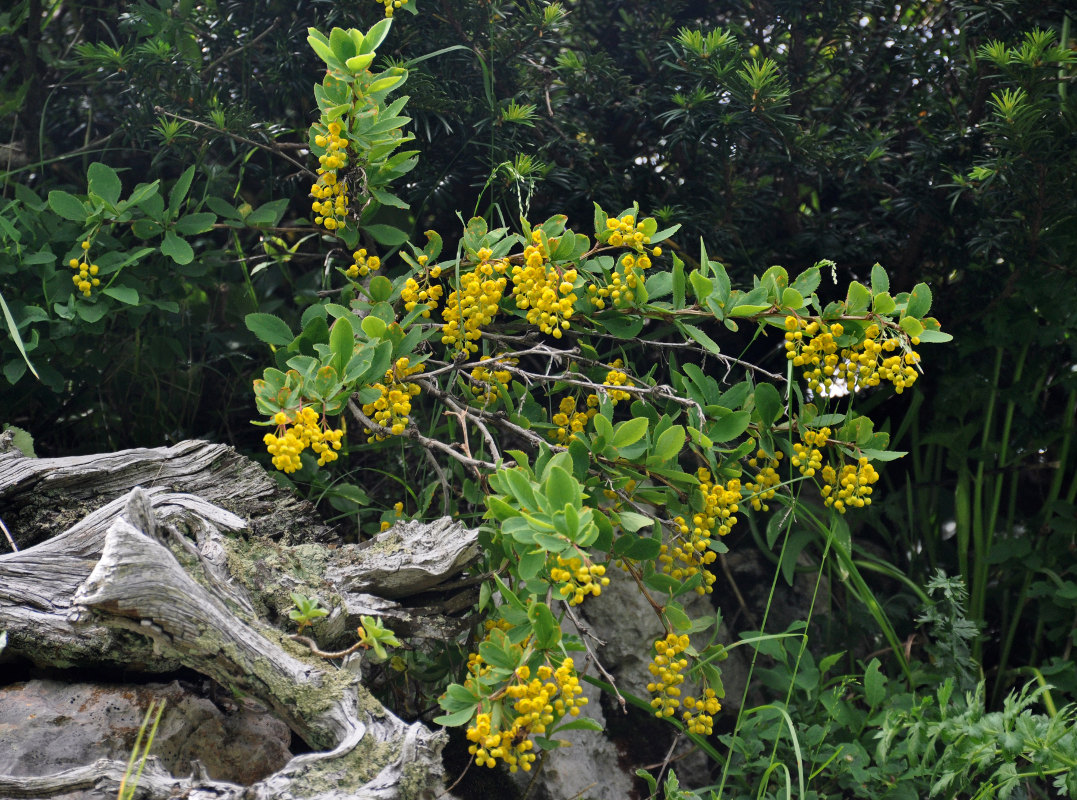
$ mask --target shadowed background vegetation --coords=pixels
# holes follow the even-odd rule
[[[382,53],[410,70],[408,112],[420,164],[396,190],[414,213],[389,209],[381,220],[410,230],[414,241],[433,228],[453,247],[461,212],[590,221],[593,199],[615,209],[637,200],[662,223],[683,223],[671,246],[691,264],[701,239],[738,282],[776,262],[796,271],[826,257],[835,261],[835,286],[866,279],[874,262],[884,264],[897,291],[926,280],[934,293],[933,312],[956,340],[934,350],[910,398],[864,400],[908,457],[886,465],[877,502],[852,522],[859,560],[881,605],[914,651],[923,646],[922,589],[938,570],[963,578],[970,596],[938,624],[973,621],[950,632],[968,647],[969,676],[986,678],[988,707],[997,707],[1010,689],[1037,675],[1056,687],[1056,706],[1077,696],[1072,650],[1077,638],[1077,455],[1073,446],[1077,375],[1077,220],[1077,53],[1065,2],[798,2],[525,2],[420,0],[420,15],[400,13]],[[368,27],[383,15],[380,2],[82,2],[19,0],[0,13],[0,289],[12,316],[0,341],[0,420],[31,432],[39,455],[67,455],[207,437],[255,454],[262,448],[249,386],[264,366],[263,348],[242,323],[250,311],[274,312],[293,323],[327,284],[330,263],[346,258],[311,225],[305,130],[317,113],[311,91],[321,64],[305,44],[307,26]],[[195,256],[182,266],[155,247],[137,258],[140,303],[96,319],[72,318],[49,306],[43,251],[65,262],[77,244],[78,224],[46,224],[33,211],[53,189],[85,193],[87,165],[96,160],[118,169],[128,193],[137,181],[162,180],[162,195],[194,164],[196,179],[180,201],[192,213],[208,207],[221,222],[186,236]],[[832,651],[846,646],[852,630],[867,653],[880,636],[861,604],[839,602]],[[118,262],[152,237],[112,225],[94,243]],[[732,340],[729,348],[783,372],[783,353]],[[32,377],[9,331],[16,324],[40,379]],[[753,547],[746,529],[730,547]],[[820,555],[805,541],[808,563]]]

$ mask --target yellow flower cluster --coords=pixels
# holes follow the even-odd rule
[[[824,427],[816,431],[806,429],[801,433],[802,443],[793,443],[793,456],[791,460],[791,465],[798,468],[801,474],[807,477],[812,477],[818,470],[822,469],[822,454],[820,448],[825,447],[832,432],[829,427]]]
[[[549,263],[547,253],[540,236],[540,231],[536,230],[532,236],[532,244],[524,249],[524,265],[512,267],[513,293],[518,308],[526,310],[526,320],[554,338],[561,338],[562,332],[570,327],[570,320],[577,297],[574,290],[574,283],[578,277],[577,269],[571,268],[561,273]]]
[[[918,374],[915,366],[920,360],[919,354],[910,349],[903,354],[894,352],[901,348],[901,342],[893,336],[879,341],[881,330],[877,324],[872,324],[865,332],[865,340],[854,348],[842,351],[843,361],[838,366],[838,374],[846,379],[850,386],[877,386],[883,381],[891,382],[899,394],[916,381]],[[919,339],[915,336],[911,341],[913,345],[919,344]]]
[[[552,423],[558,427],[549,433],[552,439],[561,444],[566,444],[577,437],[575,436],[584,430],[587,424],[598,412],[598,397],[592,394],[587,397],[587,407],[585,411],[577,411],[577,399],[573,396],[567,396],[561,399],[558,412],[553,415]]]
[[[753,480],[744,483],[744,489],[749,493],[748,500],[755,511],[770,511],[766,501],[775,497],[777,486],[781,481],[777,468],[784,455],[781,451],[776,451],[773,458],[769,457],[764,450],[759,449],[755,455],[747,461],[749,466],[758,470]]]
[[[826,392],[831,386],[840,361],[836,339],[845,332],[840,322],[825,326],[814,320],[809,321],[790,315],[784,319],[785,335],[785,346],[787,359],[792,361],[793,366],[803,368],[802,374],[812,392]]]
[[[825,505],[833,508],[843,514],[849,506],[860,508],[871,504],[872,485],[877,482],[879,475],[867,458],[862,456],[855,465],[847,464],[842,467],[840,473],[829,465],[824,466],[821,473],[824,484],[822,491]]]
[[[336,451],[340,449],[343,429],[330,429],[324,419],[310,406],[306,406],[294,412],[294,417],[283,411],[278,412],[272,419],[278,426],[276,434],[268,432],[263,438],[275,468],[286,473],[294,473],[302,467],[300,455],[308,446],[319,455],[318,465],[322,466],[337,459]]]
[[[903,353],[894,352],[903,348],[901,340],[893,336],[881,339],[882,329],[874,323],[866,329],[863,342],[839,350],[836,340],[844,334],[844,327],[839,323],[833,323],[828,326],[789,315],[784,319],[786,356],[795,366],[803,368],[803,376],[813,392],[824,392],[832,386],[834,379],[844,379],[851,390],[861,387],[879,386],[882,381],[892,382],[898,394],[915,382],[918,374],[914,366],[920,362],[919,354],[909,348]],[[911,344],[919,345],[919,339],[913,336]]]
[[[366,249],[359,249],[353,253],[353,262],[349,267],[346,272],[347,277],[354,279],[358,277],[364,277],[370,273],[378,270],[381,266],[380,259],[376,256],[368,256]]]
[[[602,385],[614,387],[621,386],[627,386],[631,387],[635,385],[621,369],[624,362],[620,359],[616,359],[609,365],[613,368],[607,373]],[[610,400],[614,406],[621,401],[628,401],[631,397],[631,393],[618,389],[613,389],[608,392]]]
[[[424,272],[421,277],[421,282],[413,277],[408,277],[401,291],[401,298],[404,302],[406,311],[410,313],[418,304],[423,304],[427,307],[422,313],[422,318],[430,318],[432,310],[436,309],[444,291],[442,285],[431,283],[431,279],[438,279],[442,273],[441,266],[435,265]],[[418,262],[420,267],[425,267],[430,259],[426,254],[418,255]]]
[[[67,265],[78,273],[72,276],[72,280],[77,290],[89,298],[92,288],[100,286],[100,280],[97,276],[99,272],[99,265],[89,263],[88,252],[91,246],[89,239],[80,243],[82,254],[81,259],[71,258]]]
[[[634,301],[636,289],[642,279],[642,273],[653,265],[649,256],[659,256],[663,253],[660,247],[647,248],[651,238],[643,233],[644,222],[636,222],[634,215],[627,214],[620,218],[612,217],[606,220],[606,229],[612,232],[607,241],[610,246],[631,248],[636,252],[623,254],[618,261],[619,271],[615,270],[611,276],[609,285],[604,287],[590,286],[588,290],[592,304],[599,310],[603,309],[607,299],[620,306]]]
[[[583,559],[576,557],[565,559],[560,555],[556,555],[556,565],[550,569],[551,580],[556,584],[561,584],[557,592],[572,606],[580,605],[587,596],[600,596],[602,588],[609,585],[610,579],[605,576],[606,569],[603,565],[593,564],[585,564]]]
[[[470,271],[461,275],[459,289],[451,292],[442,310],[445,325],[442,330],[442,342],[458,351],[468,350],[473,353],[479,351],[477,342],[481,335],[481,329],[490,323],[498,311],[498,306],[507,285],[507,280],[504,276],[507,267],[504,261],[492,263],[488,260],[492,254],[488,247],[479,251],[480,262]]]
[[[670,632],[664,639],[657,640],[654,644],[655,655],[648,667],[650,673],[656,680],[647,684],[647,691],[655,696],[650,703],[657,717],[672,717],[680,705],[681,685],[684,681],[684,672],[688,666],[688,660],[680,656],[690,645],[689,637],[685,634],[678,635]]]
[[[725,536],[737,521],[738,504],[741,498],[741,485],[739,479],[731,479],[724,485],[714,483],[710,472],[704,467],[697,471],[702,497],[702,509],[693,515],[690,525],[682,516],[673,518],[678,527],[677,535],[669,545],[663,543],[657,561],[657,569],[678,580],[686,581],[702,571],[702,583],[694,590],[700,595],[712,592],[716,576],[706,568],[716,560],[717,554],[709,547],[714,535]]]
[[[702,699],[698,700],[691,696],[685,696],[684,705],[686,709],[682,714],[682,719],[686,726],[689,733],[710,736],[713,732],[713,717],[722,709],[714,690],[710,688],[705,688]]]
[[[507,354],[500,354],[497,361],[488,366],[484,365],[476,366],[471,372],[471,389],[477,401],[484,406],[488,406],[497,400],[503,393],[501,387],[509,385],[513,374],[506,369],[496,369],[501,365],[510,365],[515,366],[519,359],[503,357]]]
[[[376,0],[379,4],[384,6],[385,16],[389,18],[393,17],[395,10],[401,8],[405,4],[405,0]]]
[[[682,686],[689,661],[681,655],[690,647],[689,636],[670,633],[663,639],[657,640],[654,645],[655,654],[648,668],[656,680],[647,684],[647,690],[654,696],[650,704],[658,717],[671,717],[681,705]],[[682,702],[686,710],[682,713],[682,720],[691,734],[710,735],[713,731],[713,717],[722,708],[713,689],[705,688],[701,700],[687,694]]]
[[[513,702],[510,710],[503,704],[499,704],[498,713],[480,712],[466,732],[470,751],[479,766],[494,767],[499,759],[509,765],[510,772],[529,771],[535,759],[533,742],[528,738],[531,734],[544,735],[547,727],[565,715],[577,716],[588,700],[582,696],[582,690],[572,657],[566,657],[556,670],[545,664],[539,666],[532,678],[530,668],[524,664],[515,671],[515,683],[505,688],[503,696]],[[468,669],[472,676],[478,676],[488,669],[478,655],[469,656]],[[474,680],[470,676],[465,686]]]
[[[332,232],[344,227],[349,203],[346,182],[339,177],[341,169],[345,167],[347,162],[347,140],[341,136],[342,128],[340,122],[330,122],[327,129],[328,135],[317,134],[313,142],[319,147],[326,148],[327,152],[318,157],[320,165],[317,171],[317,182],[311,186],[310,196],[314,198],[311,209],[315,213],[314,222]]]
[[[407,380],[424,369],[422,364],[412,366],[408,357],[402,357],[385,373],[384,382],[375,382],[372,386],[380,392],[380,396],[374,401],[363,406],[363,413],[380,425],[390,429],[391,435],[401,435],[406,428],[411,410],[411,399],[420,393],[419,384]],[[382,441],[387,437],[382,434],[375,434],[367,428],[368,442]]]

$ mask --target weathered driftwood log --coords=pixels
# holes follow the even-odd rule
[[[24,506],[52,491],[88,503],[103,495],[104,502],[56,536],[35,532],[36,546],[0,556],[0,630],[8,630],[9,644],[1,658],[23,657],[40,666],[122,664],[125,668],[161,672],[184,666],[210,677],[219,684],[265,703],[317,752],[296,757],[282,770],[249,788],[207,780],[198,770],[188,778],[173,778],[158,765],[148,767],[141,784],[150,797],[167,797],[179,789],[189,797],[406,798],[440,794],[442,736],[417,723],[407,724],[382,707],[359,682],[359,674],[316,657],[271,622],[285,617],[290,589],[316,594],[334,610],[321,629],[339,640],[367,612],[407,621],[412,634],[443,637],[461,629],[449,612],[470,597],[432,600],[431,591],[457,575],[475,553],[475,532],[442,520],[431,528],[409,524],[365,546],[290,545],[252,534],[252,518],[285,510],[296,527],[304,525],[299,503],[279,499],[279,490],[257,467],[225,447],[185,442],[171,449],[126,451],[96,458],[28,459],[13,451],[0,453],[0,517],[25,523]],[[99,761],[80,769],[33,778],[0,775],[0,797],[47,796],[93,785],[114,792],[124,765]],[[419,608],[403,605],[409,579],[426,595]],[[302,532],[277,530],[284,542],[302,540]],[[18,539],[27,529],[10,524]],[[215,506],[219,501],[248,517]],[[156,483],[144,491],[131,484]],[[38,502],[37,520],[47,519]],[[328,536],[315,525],[316,538]]]

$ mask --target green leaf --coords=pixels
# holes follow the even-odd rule
[[[386,277],[382,275],[375,275],[370,282],[370,291],[372,300],[377,303],[388,301],[392,295],[393,286],[391,281]]]
[[[622,528],[630,532],[634,532],[648,526],[653,525],[654,519],[635,512],[627,511],[621,511],[617,513],[618,520]]]
[[[514,497],[523,508],[533,510],[537,508],[538,504],[531,481],[525,475],[519,468],[505,471],[501,473],[502,480],[507,486]]]
[[[860,454],[867,457],[869,460],[886,462],[898,459],[907,455],[907,451],[899,451],[881,450],[869,448],[860,449]]]
[[[637,417],[617,424],[614,429],[612,438],[610,442],[613,446],[618,448],[625,447],[634,443],[645,435],[648,429],[649,421],[645,418],[641,417]]]
[[[919,336],[921,343],[943,343],[953,341],[953,335],[944,332],[932,330],[924,330]]]
[[[615,540],[613,547],[613,556],[620,558],[628,558],[640,561],[647,561],[656,558],[661,551],[661,542],[657,539],[626,534]]]
[[[280,200],[272,201],[264,204],[257,209],[248,214],[244,219],[245,223],[250,226],[256,226],[273,227],[278,224],[286,211],[290,201],[286,198]]]
[[[882,292],[874,296],[872,307],[873,312],[880,315],[889,315],[895,310],[896,304],[889,292]]]
[[[759,412],[760,420],[764,426],[771,426],[782,414],[783,408],[778,390],[771,383],[763,383],[757,386],[754,394],[756,408]]]
[[[185,215],[176,222],[175,230],[178,234],[185,235],[193,235],[207,232],[211,230],[217,219],[215,214],[208,212],[200,212]]]
[[[849,286],[846,301],[846,306],[848,314],[860,314],[867,310],[872,301],[872,296],[870,291],[862,284],[856,281],[852,281]]]
[[[919,337],[924,331],[923,326],[917,317],[909,316],[900,318],[899,325],[906,334],[911,337]]]
[[[526,610],[526,607],[516,594],[505,584],[497,574],[494,574],[493,577],[499,593],[503,599],[507,601],[512,606],[522,611]]]
[[[873,658],[865,670],[864,683],[865,700],[872,709],[877,707],[886,699],[886,677],[880,672],[880,662],[878,658]]]
[[[918,283],[914,287],[907,300],[906,313],[910,317],[923,318],[930,310],[932,302],[932,294],[930,289],[926,283]]]
[[[338,375],[343,375],[346,367],[352,356],[355,348],[355,334],[348,317],[341,317],[336,320],[331,329],[329,343],[330,349],[333,354],[333,366]]]
[[[140,238],[147,239],[158,235],[162,232],[163,228],[161,224],[153,220],[145,218],[136,219],[132,224],[132,232]]]
[[[471,720],[476,711],[477,704],[475,704],[449,714],[437,716],[432,721],[436,724],[446,727],[454,727],[463,725]]]
[[[562,535],[548,533],[540,531],[534,531],[532,538],[534,543],[551,553],[560,553],[571,547],[571,543]]]
[[[49,205],[56,214],[65,219],[78,222],[84,222],[89,215],[83,202],[74,196],[66,192],[58,190],[49,191],[48,200]]]
[[[676,602],[670,602],[666,604],[663,612],[665,617],[676,630],[681,631],[686,631],[691,629],[692,625],[692,621],[681,605]]]
[[[397,87],[405,81],[407,77],[407,73],[395,75],[389,75],[374,81],[367,87],[369,92],[373,94],[378,92],[387,91]]]
[[[493,641],[488,640],[479,644],[479,654],[486,663],[498,669],[513,670],[518,666],[518,659],[514,653],[500,646]]]
[[[327,39],[322,33],[315,28],[311,27],[308,30],[308,43],[318,56],[327,63],[335,57]]]
[[[373,197],[382,205],[406,209],[410,207],[407,203],[400,198],[390,192],[374,188],[369,189]]]
[[[357,47],[355,43],[345,30],[335,26],[330,32],[329,43],[334,56],[341,62],[345,62],[350,58],[357,55]]]
[[[192,183],[195,171],[195,166],[191,165],[177,180],[173,186],[169,194],[169,209],[171,216],[175,216],[178,212],[182,203],[186,197]],[[190,263],[188,262],[178,262],[181,263]]]
[[[92,303],[78,302],[76,306],[76,314],[83,320],[88,323],[93,323],[98,321],[104,317],[109,311],[109,304],[102,302]]]
[[[674,252],[673,257],[672,284],[673,300],[673,306],[674,310],[679,310],[684,308],[685,304],[685,287],[684,264],[682,260]]]
[[[345,67],[354,73],[359,73],[366,69],[373,61],[375,53],[366,53],[368,54],[357,55],[350,58],[345,61]]]
[[[787,310],[798,310],[804,306],[805,302],[803,295],[797,290],[791,287],[783,289],[780,307]]]
[[[546,495],[555,509],[562,509],[566,504],[579,508],[581,501],[581,490],[578,481],[567,471],[559,466],[555,465],[550,469],[543,488]]]
[[[528,610],[528,617],[532,624],[535,635],[535,644],[538,649],[545,650],[553,648],[561,641],[561,631],[556,619],[547,605],[541,602],[534,602]]]
[[[872,294],[877,295],[883,293],[889,293],[890,285],[888,276],[885,270],[880,264],[876,263],[871,270],[871,288]]]
[[[678,320],[675,324],[678,329],[702,346],[711,353],[718,355],[721,353],[719,345],[708,335],[702,330],[691,324],[683,323]]]
[[[736,305],[728,314],[729,317],[740,318],[750,317],[761,313],[771,308],[771,304],[763,304],[744,303]]]
[[[292,342],[295,336],[284,321],[274,315],[266,313],[250,313],[245,318],[246,327],[258,338],[265,343],[276,346],[286,346]]]
[[[563,725],[558,725],[550,734],[564,731],[583,730],[598,731],[600,732],[606,730],[598,721],[587,717],[579,717]]]
[[[525,581],[529,581],[537,577],[544,567],[546,562],[546,551],[541,549],[534,552],[526,552],[520,555],[517,570],[519,577]]]
[[[178,264],[183,265],[190,264],[194,258],[194,252],[191,246],[183,239],[176,235],[172,230],[166,232],[161,244],[161,252],[171,258]]]
[[[88,192],[97,196],[114,206],[119,200],[122,190],[122,184],[115,170],[104,164],[94,161],[87,170],[88,184]]]
[[[102,290],[102,294],[112,297],[128,305],[138,305],[139,301],[139,295],[136,289],[123,286],[116,286],[114,287],[108,287]]]
[[[799,275],[793,282],[790,287],[795,289],[804,297],[810,297],[818,287],[820,283],[820,271],[818,267],[813,266]]]
[[[371,27],[365,35],[362,44],[359,49],[361,54],[373,52],[379,47],[386,37],[390,29],[392,22],[391,17],[381,20]]]
[[[655,591],[671,595],[671,596],[681,587],[681,581],[677,580],[666,574],[656,572],[646,576],[643,580],[644,584],[649,588]]]
[[[126,202],[130,205],[135,205],[140,206],[152,197],[159,197],[158,192],[160,185],[160,180],[158,179],[149,184],[143,183],[138,185],[132,193]]]
[[[682,425],[674,425],[663,432],[658,438],[649,454],[649,459],[654,458],[660,464],[674,458],[680,453],[684,446],[686,438],[686,431]]]
[[[653,301],[660,298],[664,297],[672,292],[672,277],[671,273],[663,271],[658,272],[652,271],[646,280],[645,285],[649,301]]]
[[[18,327],[2,294],[0,294],[0,311],[2,311],[9,334],[10,335],[31,373],[40,380],[40,377],[29,359],[22,339],[19,332]],[[9,382],[14,383],[9,378]]]
[[[715,421],[713,425],[705,430],[708,436],[718,442],[726,442],[740,436],[747,429],[751,419],[751,414],[747,411],[737,411],[726,415]]]
[[[642,331],[644,324],[644,318],[637,316],[629,316],[615,312],[596,319],[611,335],[621,339],[631,339],[635,337]]]
[[[698,271],[693,271],[689,273],[689,280],[693,291],[698,301],[702,303],[710,296],[714,289],[714,285],[711,279],[707,278]]]
[[[383,224],[364,225],[361,229],[370,234],[378,243],[388,247],[393,247],[401,245],[408,240],[408,234],[404,231],[393,226]]]

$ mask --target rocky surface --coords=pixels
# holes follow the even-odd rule
[[[200,761],[211,779],[249,785],[282,768],[290,758],[291,733],[286,725],[255,704],[225,700],[215,703],[198,688],[181,682],[143,684],[69,683],[52,680],[32,680],[0,687],[0,775],[41,776],[84,765],[102,758],[125,761],[131,752],[146,709],[154,699],[167,701],[152,749],[174,775],[189,775],[194,761]]]

